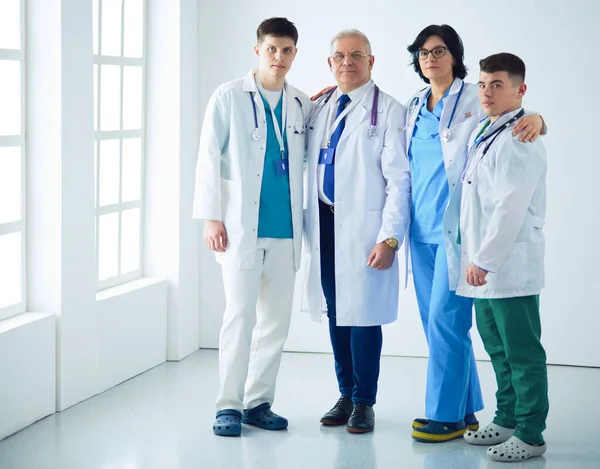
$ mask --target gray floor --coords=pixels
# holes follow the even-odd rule
[[[212,435],[217,376],[217,352],[200,351],[180,363],[167,363],[60,414],[55,414],[0,442],[0,469],[183,469],[202,468],[265,469],[418,468],[435,469],[458,468],[464,469],[506,467],[506,464],[488,462],[484,448],[469,446],[461,440],[440,444],[414,443],[410,436],[410,421],[422,413],[426,359],[383,357],[376,417],[376,429],[372,434],[356,435],[347,433],[344,428],[326,428],[319,425],[320,415],[331,407],[337,396],[331,356],[314,354],[285,354],[278,383],[278,399],[273,409],[289,418],[291,427],[285,432],[269,432],[244,425],[242,438],[223,438]],[[516,464],[522,468],[573,469],[600,468],[600,407],[598,403],[600,384],[600,370],[566,367],[549,367],[551,410],[545,435],[549,449],[544,457]],[[494,378],[490,363],[479,363],[481,379],[488,408],[478,415],[483,424],[488,422],[493,410]]]

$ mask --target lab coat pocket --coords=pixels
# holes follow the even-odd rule
[[[371,210],[367,212],[366,225],[366,241],[365,250],[367,258],[370,254],[376,243],[378,235],[382,225],[382,210]]]
[[[500,268],[493,278],[493,287],[495,290],[508,292],[522,290],[526,285],[528,281],[528,263],[527,242],[517,242]]]
[[[242,211],[242,203],[240,193],[241,192],[238,181],[233,181],[221,178],[221,199],[222,217],[223,223],[229,235],[233,233],[241,231]]]

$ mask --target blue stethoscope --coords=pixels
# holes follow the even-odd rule
[[[258,117],[256,105],[254,98],[253,92],[250,90],[249,95],[253,109],[254,125],[254,129],[251,135],[253,140],[258,141],[260,140],[262,136],[259,128],[258,121]],[[303,122],[302,127],[299,131],[294,123],[294,134],[305,134],[306,126],[302,104],[299,98],[295,97],[294,99],[300,108],[301,113]]]
[[[457,95],[457,98],[455,102],[451,113],[450,118],[446,127],[441,133],[441,138],[444,142],[448,142],[451,137],[451,132],[450,127],[452,123],[458,104],[462,94],[464,86],[464,81],[463,81]],[[419,97],[414,97],[409,104],[410,126],[415,125],[417,118],[418,114],[420,111],[420,106],[418,106],[420,99]],[[424,98],[428,96],[428,93]]]
[[[524,115],[526,111],[522,110],[488,135],[484,137],[481,135],[473,144],[473,148],[478,148],[480,144],[490,140],[480,155],[475,159],[474,164],[469,164],[471,160],[469,159],[460,177],[461,184],[470,184],[472,183],[471,179],[479,163],[484,157],[493,143],[501,133]]]
[[[377,134],[377,126],[378,118],[377,114],[378,102],[380,91],[379,87],[375,85],[371,112],[370,125],[367,134],[369,138],[374,138]],[[324,95],[319,98],[315,107],[308,117],[308,119],[303,127],[313,130],[313,120],[320,110],[323,109],[333,95],[337,88],[333,88]],[[301,102],[299,104],[302,110]]]

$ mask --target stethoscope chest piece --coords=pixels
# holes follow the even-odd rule
[[[259,141],[261,137],[261,135],[260,131],[256,128],[252,131],[252,139],[256,141]]]

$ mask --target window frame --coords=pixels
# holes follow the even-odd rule
[[[20,62],[20,104],[21,108],[20,121],[20,135],[0,136],[0,147],[12,147],[19,146],[21,150],[21,220],[5,223],[0,223],[0,236],[15,233],[21,233],[21,301],[17,303],[0,307],[0,320],[6,319],[26,311],[26,269],[27,265],[26,248],[27,235],[26,226],[26,193],[27,189],[26,182],[26,135],[25,131],[26,119],[26,53],[25,8],[25,0],[18,0],[20,17],[20,49],[0,49],[0,60],[11,60]]]
[[[143,273],[144,212],[145,190],[146,102],[146,92],[147,8],[147,0],[142,0],[142,58],[125,57],[125,5],[128,0],[121,0],[121,24],[120,39],[121,45],[120,56],[114,56],[102,55],[102,12],[103,0],[97,0],[97,47],[97,52],[93,50],[94,75],[94,80],[97,80],[96,97],[94,138],[95,172],[95,263],[97,289],[98,291],[125,283],[142,277]],[[119,140],[119,201],[113,204],[100,206],[100,143],[104,140]],[[120,67],[119,102],[119,124],[120,130],[101,130],[102,65],[115,65]],[[117,275],[101,280],[99,278],[100,242],[100,216],[118,212]],[[141,129],[123,130],[124,100],[123,96],[124,82],[124,70],[126,66],[133,66],[140,67],[142,72]],[[123,190],[123,141],[127,138],[139,138],[141,143],[140,168],[140,199],[134,201],[122,202]],[[140,209],[138,267],[135,271],[121,273],[122,247],[122,216],[123,212],[130,209]]]

